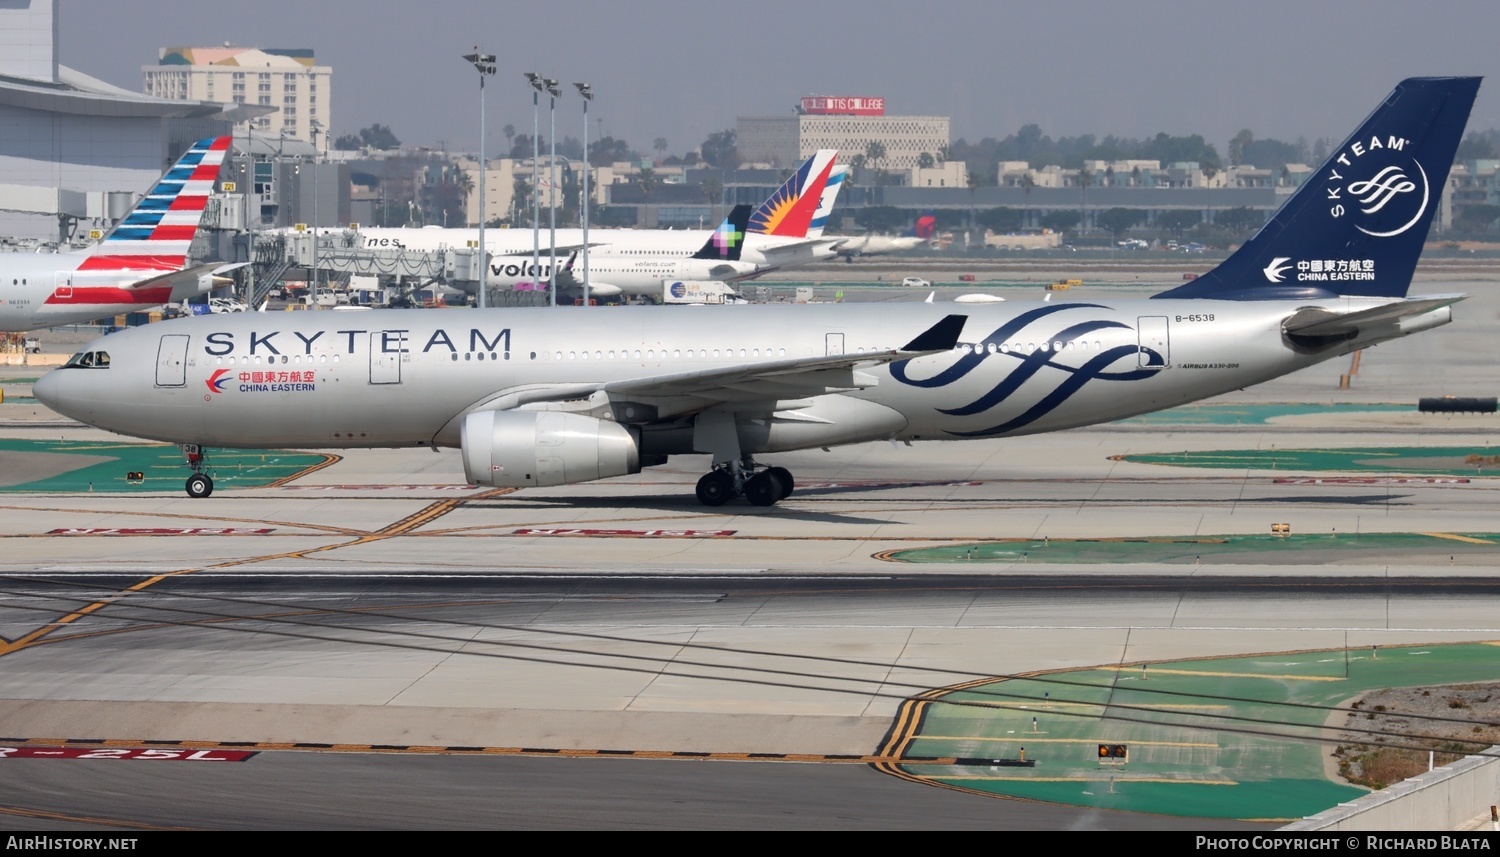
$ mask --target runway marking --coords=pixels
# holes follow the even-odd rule
[[[0,758],[5,748],[66,751],[76,757],[94,752],[102,754],[94,758],[132,758],[124,753],[166,753],[191,751],[190,754],[223,753],[234,757],[223,760],[245,761],[262,752],[376,753],[426,755],[486,755],[579,758],[620,758],[678,760],[743,761],[857,764],[910,764],[940,766],[994,766],[997,760],[989,757],[953,756],[920,756],[898,757],[880,755],[703,751],[637,750],[593,748],[558,748],[469,745],[420,745],[296,742],[234,742],[103,739],[34,739],[0,738]],[[140,750],[142,746],[153,746],[162,749]],[[196,760],[214,760],[198,754]]]
[[[264,535],[276,532],[275,528],[238,528],[234,527],[216,528],[203,528],[60,528],[51,530],[43,535],[94,536],[143,536],[216,535]]]
[[[344,458],[338,454],[323,453],[324,457],[323,461],[268,483],[265,487],[270,488],[277,488],[285,486],[289,483],[331,466]]]
[[[242,762],[254,757],[255,751],[211,749],[183,747],[173,749],[161,748],[113,748],[78,746],[54,746],[29,744],[19,747],[0,747],[0,758],[47,758],[81,760],[140,760],[161,761]]]
[[[605,529],[539,528],[522,528],[513,531],[510,535],[517,536],[593,537],[616,538],[721,538],[735,535],[736,530],[702,530],[680,529],[641,530]]]
[[[1497,543],[1491,540],[1481,539],[1448,533],[1428,532],[1423,532],[1418,534],[1440,539],[1447,539],[1467,543],[1492,545]]]
[[[489,490],[475,497],[456,498],[433,503],[415,513],[373,532],[344,530],[340,533],[355,537],[350,541],[275,554],[229,560],[211,565],[188,568],[155,574],[121,590],[113,595],[96,600],[13,640],[0,639],[0,657],[31,647],[58,631],[133,593],[143,591],[165,580],[207,569],[224,569],[279,559],[302,558],[317,553],[374,542],[405,534],[429,521],[433,520],[474,499],[504,495],[516,489],[504,488]],[[162,516],[160,513],[126,513],[130,514]]]
[[[964,699],[961,704],[965,707],[996,708],[1009,708],[1030,711],[1041,711],[1067,709],[1096,709],[1109,706],[1107,703],[1069,702],[1004,702]],[[1173,710],[1196,711],[1229,709],[1226,705],[1209,703],[1201,704],[1183,704],[1166,703],[1151,705],[1152,710]]]
[[[1335,676],[1312,676],[1308,675],[1237,673],[1233,672],[1202,671],[1152,668],[1149,672],[1150,676],[1163,675],[1170,675],[1248,679],[1300,681],[1339,682],[1347,681],[1347,677]]]
[[[304,530],[314,530],[324,534],[333,534],[354,537],[365,535],[366,531],[339,526],[315,523],[219,516],[190,513],[109,509],[107,513],[112,516],[125,516],[151,518],[164,518],[222,522],[240,524],[250,523],[259,526],[269,525]],[[73,515],[84,514],[106,514],[98,510],[82,510],[76,507],[71,508],[0,505],[0,511],[56,513]],[[38,534],[0,534],[0,538],[35,538]],[[100,495],[100,499],[112,501],[120,495]]]
[[[357,491],[475,491],[480,490],[481,486],[465,484],[332,484],[328,485],[285,485],[286,490],[313,491],[334,491],[338,490]]]
[[[1097,738],[1033,738],[1031,733],[1003,736],[959,736],[921,735],[920,740],[970,741],[998,743],[1018,743],[1023,741],[1027,744],[1079,744],[1088,745],[1106,743],[1105,739]],[[1187,742],[1131,740],[1129,746],[1178,747],[1209,749],[1219,749],[1223,746],[1216,742]],[[1228,706],[1214,706],[1222,709]]]
[[[1141,776],[1137,777],[1112,774],[1102,774],[1098,776],[1066,777],[1021,777],[994,775],[933,776],[935,779],[956,782],[1015,782],[1038,783],[1103,783],[1112,781],[1120,784],[1140,783],[1225,786],[1236,786],[1241,784],[1237,781],[1217,779],[1177,778]]]

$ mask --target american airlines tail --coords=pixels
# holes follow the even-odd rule
[[[1481,80],[1477,77],[1415,78],[1404,80],[1250,240],[1208,274],[1153,297],[1234,300],[1285,300],[1356,296],[1380,298],[1405,298]]]
[[[837,150],[819,150],[799,167],[776,192],[754,212],[749,221],[749,231],[754,234],[799,238],[809,237],[815,218],[823,207],[826,191],[831,182]],[[827,208],[831,211],[833,197],[827,197]],[[835,195],[838,186],[834,183]],[[828,216],[824,211],[823,220]]]
[[[165,173],[124,219],[96,245],[83,251],[46,255],[7,254],[0,262],[0,278],[12,284],[12,298],[0,306],[0,330],[17,331],[88,321],[132,311],[138,311],[199,295],[228,282],[218,275],[242,265],[218,262],[186,268],[189,249],[205,214],[208,200],[232,140],[226,136],[198,141]]]
[[[189,246],[201,224],[209,198],[233,138],[226,136],[201,140],[191,146],[121,221],[97,245],[84,252],[88,257],[78,269],[82,271],[140,271],[161,272],[179,270],[185,265]]]

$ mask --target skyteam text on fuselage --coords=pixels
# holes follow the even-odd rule
[[[740,495],[761,506],[782,501],[795,486],[792,473],[759,459],[779,452],[876,440],[948,440],[1018,436],[1115,420],[1245,388],[1365,347],[1445,324],[1461,295],[1405,296],[1478,87],[1479,78],[1417,78],[1403,81],[1252,239],[1209,274],[1153,298],[1033,301],[969,304],[916,303],[453,310],[383,310],[355,315],[250,313],[171,321],[110,335],[34,384],[35,396],[59,413],[113,432],[183,444],[192,467],[187,493],[203,497],[213,490],[206,448],[430,446],[460,448],[469,483],[513,487],[564,485],[634,473],[678,454],[708,454],[713,462],[695,492],[702,503],[716,506]]]

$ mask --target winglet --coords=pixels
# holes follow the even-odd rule
[[[950,350],[956,346],[967,319],[967,315],[951,314],[936,323],[900,349],[903,352],[938,352]]]

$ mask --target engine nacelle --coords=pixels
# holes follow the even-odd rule
[[[620,424],[573,413],[549,411],[479,411],[464,418],[460,437],[466,478],[470,484],[498,487],[539,487],[572,484],[640,472],[639,442],[631,430]]]

